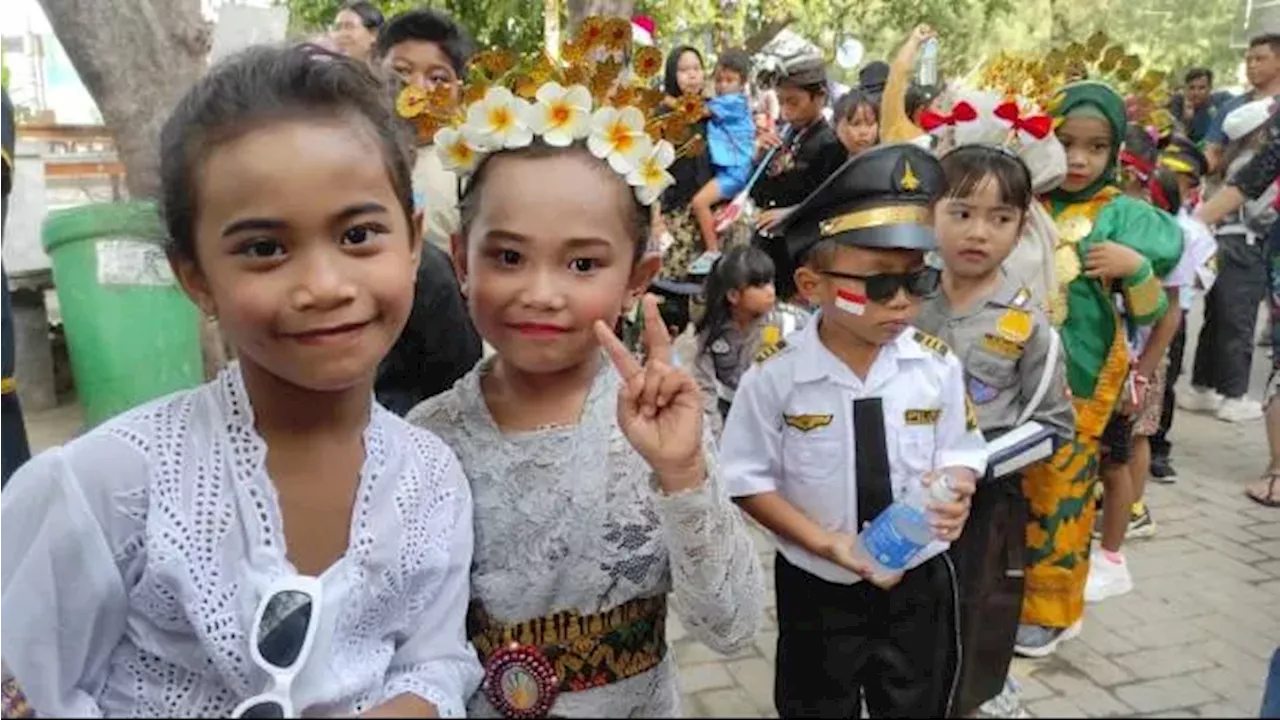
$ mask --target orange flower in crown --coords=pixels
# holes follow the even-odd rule
[[[651,205],[674,180],[668,169],[678,157],[703,152],[706,143],[689,129],[708,114],[702,98],[691,95],[679,98],[669,110],[663,107],[661,91],[644,85],[662,71],[662,53],[654,48],[640,48],[634,53],[630,69],[621,64],[631,43],[631,28],[628,19],[591,17],[583,22],[577,38],[564,41],[559,61],[544,52],[521,59],[504,50],[490,49],[473,57],[458,106],[455,86],[430,91],[411,86],[403,89],[395,102],[398,114],[414,123],[423,142],[435,142],[443,165],[464,176],[473,172],[487,154],[529,146],[535,139],[557,148],[579,142],[627,181],[642,204]]]

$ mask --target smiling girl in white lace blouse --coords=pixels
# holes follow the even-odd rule
[[[216,316],[241,359],[213,382],[139,407],[28,463],[3,492],[3,659],[39,716],[224,717],[243,699],[265,690],[270,677],[250,660],[249,635],[255,607],[271,582],[296,572],[318,577],[323,591],[315,643],[292,688],[293,705],[308,715],[460,716],[482,673],[464,630],[472,547],[471,495],[456,457],[439,439],[398,419],[371,401],[376,365],[398,337],[410,311],[420,243],[409,178],[410,152],[383,88],[364,65],[304,47],[285,50],[254,48],[212,69],[180,103],[162,133],[163,200],[173,266],[185,290],[205,314]]]

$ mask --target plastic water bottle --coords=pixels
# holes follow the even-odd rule
[[[930,38],[924,44],[921,50],[917,81],[921,86],[931,86],[936,85],[938,77],[937,72],[938,42],[936,38]]]
[[[890,574],[902,572],[917,553],[934,539],[929,520],[928,505],[933,502],[952,503],[958,498],[950,473],[939,472],[927,487],[922,483],[917,483],[907,497],[896,501],[877,516],[857,538],[857,548],[865,558],[872,563],[878,574]]]

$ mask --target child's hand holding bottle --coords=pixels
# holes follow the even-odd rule
[[[671,337],[660,315],[655,297],[647,294],[642,301],[644,322],[643,343],[647,355],[644,366],[631,354],[603,321],[596,321],[595,332],[623,380],[618,399],[618,423],[628,440],[653,469],[664,493],[671,494],[701,486],[706,477],[706,466],[703,454],[703,406],[701,392],[691,375],[673,366]]]

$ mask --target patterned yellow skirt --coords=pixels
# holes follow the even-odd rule
[[[1084,610],[1084,589],[1088,571],[1092,529],[1095,515],[1094,493],[1099,474],[1099,439],[1115,407],[1128,372],[1128,355],[1121,323],[1117,323],[1116,336],[1102,369],[1092,398],[1072,401],[1077,414],[1076,435],[1071,443],[1063,446],[1047,461],[1030,469],[1024,476],[1023,486],[1031,507],[1027,529],[1028,562],[1022,617],[1022,623],[1054,628],[1066,628],[1080,619]]]

